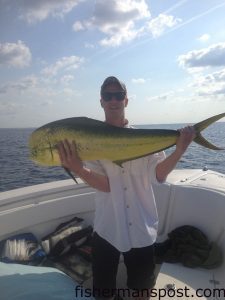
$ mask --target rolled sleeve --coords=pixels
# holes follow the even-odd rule
[[[157,177],[156,176],[156,166],[166,158],[165,152],[164,151],[160,151],[162,152],[156,153],[150,156],[148,167],[149,167],[150,182],[156,184],[160,184],[164,182],[165,181],[158,181]]]
[[[85,166],[95,172],[101,175],[106,175],[106,172],[103,166],[99,160],[95,161],[85,161]]]

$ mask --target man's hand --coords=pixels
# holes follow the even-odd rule
[[[195,130],[193,126],[188,126],[178,130],[180,134],[181,135],[177,138],[176,147],[176,152],[182,155],[186,150],[190,144],[196,136],[196,134]]]
[[[59,142],[58,147],[58,151],[61,163],[63,167],[68,169],[77,174],[84,181],[94,188],[104,192],[110,192],[110,190],[109,181],[107,176],[101,175],[89,169],[83,165],[83,163],[78,154],[76,144],[74,141],[71,143],[66,139],[63,141]]]
[[[79,173],[83,168],[83,164],[77,152],[77,149],[76,144],[74,141],[71,143],[66,139],[63,141],[59,142],[58,147],[58,152],[62,166],[74,172],[79,174]]]

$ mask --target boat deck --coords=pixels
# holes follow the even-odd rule
[[[224,217],[225,205],[225,175],[213,171],[191,170],[177,170],[172,172],[165,184],[154,186],[159,217],[159,233],[158,242],[165,240],[169,232],[178,227],[187,224],[195,226],[204,232],[210,241],[216,242],[225,255],[225,221]],[[47,234],[55,230],[58,225],[69,220],[76,215],[86,220],[87,224],[93,224],[94,210],[94,190],[81,181],[76,186],[72,180],[64,180],[0,193],[0,240],[21,232],[32,232],[39,240]],[[179,264],[163,264],[157,268],[158,276],[155,288],[157,293],[155,299],[178,299],[206,299],[210,300],[225,299],[225,261],[219,268],[209,270],[200,268],[194,269],[186,268]],[[118,288],[126,289],[126,269],[121,259],[118,277]],[[91,287],[92,283],[91,278],[84,283],[85,288]],[[185,294],[190,291],[191,297]],[[195,294],[197,289],[200,294]]]

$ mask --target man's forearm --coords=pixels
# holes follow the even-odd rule
[[[175,167],[177,163],[180,159],[183,153],[177,150],[175,150],[172,154],[168,156],[165,160],[159,163],[156,167],[156,177],[159,182],[164,182],[167,176]]]
[[[161,182],[165,181],[165,180],[167,176],[175,167],[177,163],[185,152],[192,141],[196,136],[195,130],[193,126],[188,126],[179,130],[180,134],[176,142],[176,150],[169,156],[163,161],[156,166],[156,176],[158,181]]]
[[[98,190],[105,192],[110,192],[110,190],[109,181],[107,176],[101,175],[97,173],[86,167],[83,167],[77,172],[76,173],[78,176],[92,187]]]

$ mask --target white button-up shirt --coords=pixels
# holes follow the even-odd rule
[[[153,190],[152,183],[158,183],[155,172],[156,165],[161,161],[165,159],[165,153],[162,152],[151,155],[123,163],[121,167],[107,160],[88,162],[87,166],[97,173],[102,174],[108,177],[110,186],[110,192],[106,192],[96,191],[96,205],[94,229],[97,233],[120,251],[124,252],[128,251],[132,248],[136,248],[148,246],[154,243],[157,237],[158,217]]]

